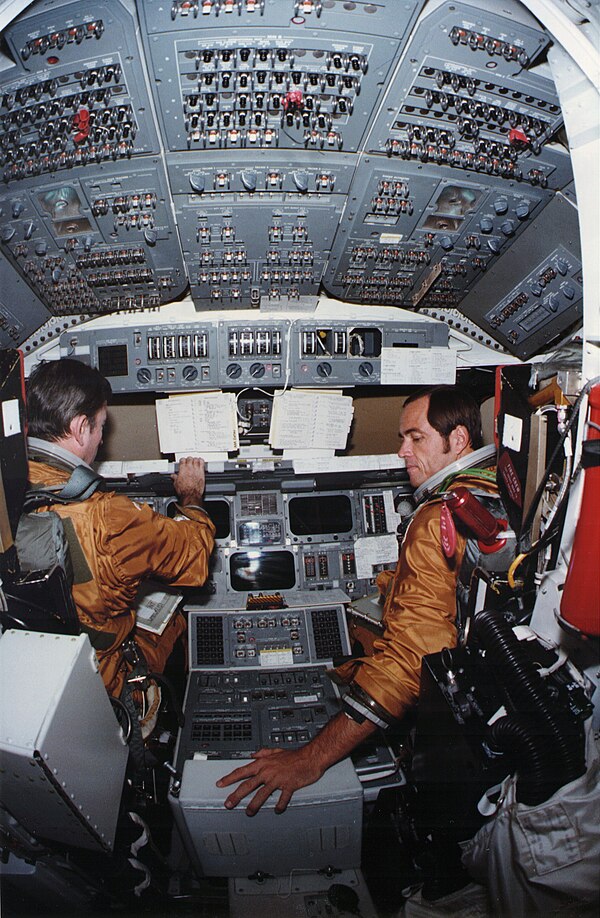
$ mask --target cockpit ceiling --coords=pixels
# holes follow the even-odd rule
[[[581,257],[571,164],[559,99],[546,58],[552,39],[520,3],[327,0],[101,0],[97,3],[37,0],[5,28],[0,86],[0,345],[22,345],[42,329],[42,341],[95,316],[144,312],[188,296],[198,314],[242,310],[281,314],[310,311],[323,295],[347,304],[388,307],[391,321],[397,308],[446,323],[492,348],[525,359],[554,345],[581,325],[583,292]]]

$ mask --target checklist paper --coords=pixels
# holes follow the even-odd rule
[[[225,453],[239,449],[239,440],[236,409],[236,399],[234,393],[212,392],[178,395],[156,401],[156,411],[160,448],[162,453],[174,453],[178,455],[193,453],[208,454]]]
[[[302,390],[298,389],[275,395],[268,443],[275,449],[292,450],[332,450],[345,448],[353,416],[353,406],[352,399],[337,392],[317,390]]]

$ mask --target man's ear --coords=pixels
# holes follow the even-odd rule
[[[451,447],[457,456],[462,455],[470,446],[470,437],[467,429],[464,425],[458,424],[450,433],[449,438]]]
[[[86,440],[86,436],[89,431],[89,419],[83,414],[74,417],[71,421],[69,428],[70,434],[79,446],[84,446]]]

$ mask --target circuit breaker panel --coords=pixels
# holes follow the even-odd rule
[[[324,294],[344,302],[411,310],[459,330],[478,341],[526,358],[579,324],[582,315],[581,266],[576,212],[565,215],[573,203],[572,174],[559,101],[546,58],[552,39],[520,4],[418,2],[345,3],[340,0],[174,0],[102,1],[90,8],[80,0],[37,1],[16,18],[5,31],[7,59],[0,78],[0,266],[0,335],[5,344],[21,344],[42,327],[36,346],[96,315],[157,312],[187,292],[197,312],[249,310],[257,313],[311,311]],[[222,369],[207,369],[202,356],[194,368],[201,383],[223,384]],[[522,264],[534,241],[537,269],[523,282]]]

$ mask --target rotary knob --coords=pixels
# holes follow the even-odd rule
[[[372,363],[368,361],[364,361],[359,366],[359,373],[362,377],[367,378],[372,377],[374,369]]]
[[[301,193],[307,192],[309,183],[309,176],[307,172],[301,171],[295,171],[292,175],[293,180],[296,187]]]
[[[227,366],[226,370],[226,374],[228,378],[233,379],[237,379],[241,376],[242,370],[241,365],[234,363],[232,363]]]
[[[243,170],[240,177],[243,186],[246,190],[252,192],[256,190],[257,184],[257,174],[255,171]]]
[[[558,293],[554,293],[547,297],[545,301],[545,305],[549,308],[552,313],[556,313],[558,310],[560,305],[560,301]]]
[[[140,368],[137,372],[137,380],[142,384],[148,384],[151,380],[151,371],[147,368]]]
[[[204,192],[205,188],[205,175],[202,173],[192,172],[189,177],[189,181],[192,189],[198,193]]]
[[[195,380],[198,375],[198,371],[196,367],[192,365],[188,365],[183,368],[182,372],[182,376],[184,380],[190,382]]]
[[[518,218],[522,220],[527,219],[530,213],[530,206],[528,202],[524,201],[519,203],[515,209],[515,212]]]
[[[259,363],[253,363],[250,367],[250,373],[251,377],[258,379],[264,376],[265,372],[265,366]]]
[[[317,375],[323,378],[327,378],[331,376],[332,370],[331,364],[327,362],[323,362],[318,364],[316,369]]]

